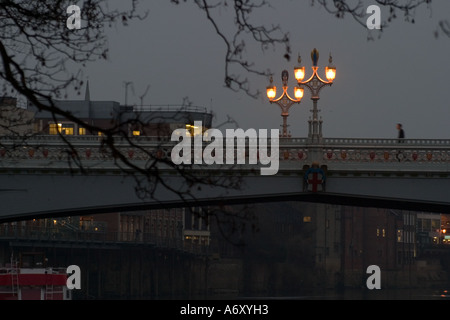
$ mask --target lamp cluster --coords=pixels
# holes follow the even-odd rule
[[[311,53],[311,57],[313,65],[312,67],[313,73],[309,79],[304,81],[306,75],[305,68],[301,63],[301,56],[298,57],[298,64],[294,69],[294,76],[297,81],[297,84],[294,88],[294,98],[289,96],[287,83],[289,75],[287,70],[282,71],[283,93],[279,98],[276,98],[277,88],[273,83],[273,77],[270,78],[270,84],[266,89],[267,96],[270,102],[278,104],[282,110],[283,124],[283,130],[282,137],[288,137],[287,128],[287,116],[289,115],[288,110],[295,103],[300,103],[304,95],[304,87],[307,87],[311,93],[311,98],[314,102],[313,109],[313,122],[319,122],[318,121],[317,116],[318,112],[317,107],[317,101],[319,98],[319,93],[322,88],[327,85],[331,86],[336,76],[336,67],[333,65],[331,53],[329,59],[329,65],[325,69],[325,76],[327,80],[322,79],[318,74],[318,65],[319,53],[317,49],[314,49]],[[317,132],[317,123],[310,127],[310,136],[321,136],[321,132]]]

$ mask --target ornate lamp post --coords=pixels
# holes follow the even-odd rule
[[[317,107],[317,103],[320,98],[319,94],[322,88],[326,86],[331,86],[336,76],[336,69],[332,63],[332,57],[330,53],[329,64],[325,69],[325,75],[328,80],[323,80],[318,74],[318,67],[317,65],[319,57],[319,52],[315,47],[311,53],[311,57],[313,65],[312,67],[313,73],[309,80],[303,81],[305,77],[305,67],[301,65],[301,56],[298,57],[298,66],[294,68],[295,77],[299,86],[305,86],[311,91],[311,99],[313,102],[312,117],[309,121],[309,132],[308,137],[314,142],[319,142],[322,137],[322,120],[317,119],[319,111]]]
[[[291,98],[287,93],[287,87],[288,73],[285,69],[282,74],[283,86],[283,93],[281,97],[275,100],[276,92],[276,88],[272,83],[273,81],[271,77],[271,85],[267,87],[267,95],[271,103],[276,103],[282,108],[283,124],[283,132],[282,137],[288,137],[287,132],[287,118],[289,108],[295,103],[300,103],[303,96],[303,87],[305,86],[311,91],[311,99],[313,102],[312,117],[309,121],[309,132],[308,136],[312,142],[319,142],[322,137],[322,120],[317,119],[319,111],[317,107],[317,103],[320,97],[319,96],[320,90],[325,86],[331,86],[336,76],[336,69],[334,66],[333,67],[331,53],[329,59],[329,64],[325,69],[325,75],[327,80],[322,79],[318,74],[318,65],[319,53],[317,49],[314,49],[311,53],[313,75],[308,80],[302,81],[305,77],[305,67],[301,65],[301,57],[298,58],[298,66],[294,68],[294,74],[298,84],[294,89],[295,95],[295,99]]]
[[[300,103],[304,93],[304,89],[298,86],[294,87],[294,94],[295,98],[290,97],[290,96],[287,92],[288,87],[287,85],[289,74],[287,70],[283,70],[282,74],[283,90],[283,94],[279,98],[275,98],[276,96],[276,88],[273,84],[273,77],[270,78],[270,86],[267,87],[267,96],[269,99],[270,103],[276,103],[281,109],[281,114],[283,118],[282,132],[281,137],[289,137],[287,130],[287,118],[289,115],[289,110],[291,106],[295,103]]]

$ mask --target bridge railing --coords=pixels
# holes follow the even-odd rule
[[[407,139],[399,141],[398,139],[332,138],[325,138],[322,143],[313,145],[307,144],[302,145],[288,139],[280,140],[280,161],[298,161],[310,164],[313,160],[323,164],[333,165],[340,164],[342,168],[347,164],[357,164],[370,166],[374,168],[377,166],[395,165],[396,167],[432,165],[445,165],[443,169],[450,170],[450,140],[438,139]]]
[[[425,146],[429,145],[436,146],[446,146],[450,147],[450,139],[399,139],[377,138],[323,138],[320,143],[311,143],[307,137],[292,137],[290,138],[279,138],[279,145],[286,145],[298,144],[311,145],[396,145],[406,145]],[[36,134],[24,137],[18,136],[0,136],[0,143],[7,145],[19,142],[29,144],[29,145],[49,142],[57,142],[62,145],[66,143],[57,135],[50,135]],[[137,142],[152,142],[171,141],[171,136],[136,136],[130,137],[118,136],[114,136],[115,141],[120,142],[124,142],[129,140]],[[65,135],[64,138],[73,143],[82,142],[101,142],[104,138],[103,136],[91,135]],[[224,141],[227,139],[224,134]]]
[[[331,163],[342,162],[340,163],[350,162],[373,163],[394,163],[398,165],[411,164],[418,165],[423,164],[450,163],[450,140],[438,139],[407,139],[403,140],[395,139],[325,139],[322,160]]]
[[[4,146],[15,146],[13,145],[29,146],[38,145],[36,146],[55,145],[67,146],[66,142],[63,141],[59,135],[37,135],[27,136],[29,137],[11,136],[0,136],[0,144]],[[150,136],[138,136],[129,138],[121,136],[115,136],[114,139],[117,144],[125,143],[129,140],[138,143],[151,143],[158,144],[162,142],[170,142],[170,137]],[[90,143],[95,145],[100,144],[105,140],[104,136],[90,135],[81,135],[73,136],[67,135],[63,137],[71,144],[83,144]]]
[[[444,139],[387,139],[359,138],[324,138],[321,143],[311,144],[307,138],[281,138],[279,142],[279,160],[289,167],[294,161],[299,166],[316,161],[322,164],[369,163],[374,164],[402,164],[407,163],[416,165],[431,164],[446,164],[446,170],[450,170],[450,140]],[[72,150],[57,136],[40,135],[30,138],[25,145],[20,145],[21,141],[0,136],[0,166],[32,166],[40,161],[42,166],[50,162],[53,167],[58,163],[62,163],[74,157]],[[171,160],[171,151],[177,142],[170,141],[170,137],[137,137],[132,139],[140,148],[132,147],[125,138],[119,136],[116,140],[116,146],[129,160],[145,162],[152,158]],[[77,159],[87,162],[106,165],[109,159],[112,164],[114,160],[108,150],[102,147],[102,137],[94,136],[69,136],[69,141],[75,147]],[[247,164],[250,156],[255,154],[259,157],[257,141],[252,140],[255,150],[247,146],[244,157]],[[221,142],[224,149],[223,159],[226,164],[226,146],[229,140],[225,139]],[[239,156],[235,151],[234,160]],[[192,156],[195,149],[192,143]],[[272,151],[269,143],[268,152]],[[204,146],[208,145],[208,142],[204,142]]]
[[[411,146],[445,146],[450,148],[450,139],[390,139],[368,138],[326,138],[322,141],[324,145],[351,145],[376,146],[381,145],[385,146],[390,145],[394,145],[398,147]]]

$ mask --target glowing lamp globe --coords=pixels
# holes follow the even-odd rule
[[[276,87],[274,86],[268,86],[267,89],[267,98],[268,96],[269,100],[273,100],[275,98],[276,94]]]
[[[325,69],[326,77],[328,80],[328,81],[332,82],[335,79],[336,75],[336,68],[334,67],[326,67]]]
[[[297,100],[301,100],[303,98],[304,90],[303,88],[299,87],[295,87],[294,89],[294,93],[295,97]]]
[[[303,80],[305,76],[305,67],[299,67],[301,66],[294,68],[294,75],[297,81],[299,82]]]

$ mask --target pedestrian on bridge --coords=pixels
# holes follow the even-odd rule
[[[403,139],[405,139],[405,135],[404,131],[402,127],[402,124],[398,123],[397,122],[398,136],[399,141],[398,139],[399,144],[404,142]]]

